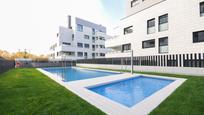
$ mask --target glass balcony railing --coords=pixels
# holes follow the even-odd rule
[[[160,24],[159,27],[159,31],[164,31],[168,30],[168,23],[163,23],[165,24]]]
[[[168,53],[168,49],[169,51],[168,46],[160,46],[159,49],[159,53]]]

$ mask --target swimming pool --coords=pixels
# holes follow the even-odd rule
[[[98,94],[108,98],[125,106],[130,108],[153,94],[171,83],[175,81],[173,80],[164,79],[158,78],[154,78],[142,76],[138,76],[140,77],[135,77],[124,80],[111,83],[103,85],[93,87],[89,87],[88,89]]]
[[[74,67],[74,68],[69,67],[65,68],[61,67],[52,67],[50,68],[44,68],[42,69],[53,74],[59,76],[63,78],[65,82],[68,81],[73,81],[87,79],[99,77],[108,76],[118,74],[120,73],[114,72],[102,71],[94,70],[79,68]]]
[[[53,68],[36,68],[41,72],[58,83],[74,93],[96,107],[103,111],[104,113],[114,115],[126,115],[124,114],[131,115],[146,115],[148,114],[157,107],[170,95],[181,85],[186,81],[186,79],[180,78],[162,76],[154,75],[136,74],[122,73],[117,73],[106,71],[93,69],[71,68],[66,69],[68,70],[63,70],[60,68],[55,67]],[[68,82],[64,82],[59,76],[61,74],[67,72],[58,72],[60,71],[81,71],[75,73],[75,77],[70,75],[66,78]],[[103,73],[107,73],[108,77],[101,77],[105,74]],[[88,74],[88,73],[95,73],[96,71],[96,75]],[[73,80],[73,82],[69,82],[69,79]],[[81,74],[79,78],[77,74]],[[90,80],[80,80],[82,79],[88,79]],[[95,76],[99,74],[99,77]],[[94,79],[89,79],[90,78],[96,78]],[[75,72],[71,72],[69,73],[73,73]],[[72,76],[71,78],[68,77]]]

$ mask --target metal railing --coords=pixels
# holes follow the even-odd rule
[[[190,53],[188,54],[173,54],[159,55],[143,56],[139,56],[133,57],[133,65],[136,66],[153,66],[170,67],[193,67],[204,68],[204,53]],[[91,59],[87,59],[77,60],[77,63],[92,64],[103,64],[120,65],[131,65],[131,57],[119,57],[117,58],[109,58]]]
[[[9,70],[10,69],[14,68],[15,66],[15,62],[12,60],[7,60],[0,58],[0,74],[5,72]]]

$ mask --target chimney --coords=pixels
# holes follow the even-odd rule
[[[72,29],[71,22],[71,17],[72,16],[68,15],[68,28],[71,29]]]

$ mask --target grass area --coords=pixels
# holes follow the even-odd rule
[[[8,114],[17,114],[21,115],[34,114],[55,114],[88,115],[99,115],[104,113],[88,103],[58,84],[41,73],[34,69],[13,69],[1,75],[0,76],[0,111],[1,115]],[[137,72],[137,73],[158,75],[165,76],[183,78],[187,78],[188,80],[163,102],[156,109],[149,114],[152,115],[204,115],[204,77],[192,76],[184,75],[168,74],[148,72]],[[111,70],[113,71],[118,71],[129,72],[123,70]],[[97,69],[102,69],[100,68],[94,68]],[[110,70],[112,69],[105,69]]]
[[[204,115],[204,76],[200,76],[181,75],[171,74],[159,73],[149,72],[145,72],[133,71],[136,73],[146,74],[155,75],[165,76],[172,77],[184,78],[189,79],[172,94],[153,111],[149,114],[152,115]],[[130,71],[124,70],[118,70],[106,69],[104,70],[107,70],[128,72]],[[105,68],[94,68],[97,69],[103,69]]]
[[[61,115],[64,114],[69,115],[67,114],[76,115],[99,115],[104,114],[104,113],[88,103],[80,98],[74,94],[50,79],[38,71],[34,69],[13,69],[1,75],[0,76],[0,113],[1,115],[14,114],[20,115],[41,114],[57,114]]]

